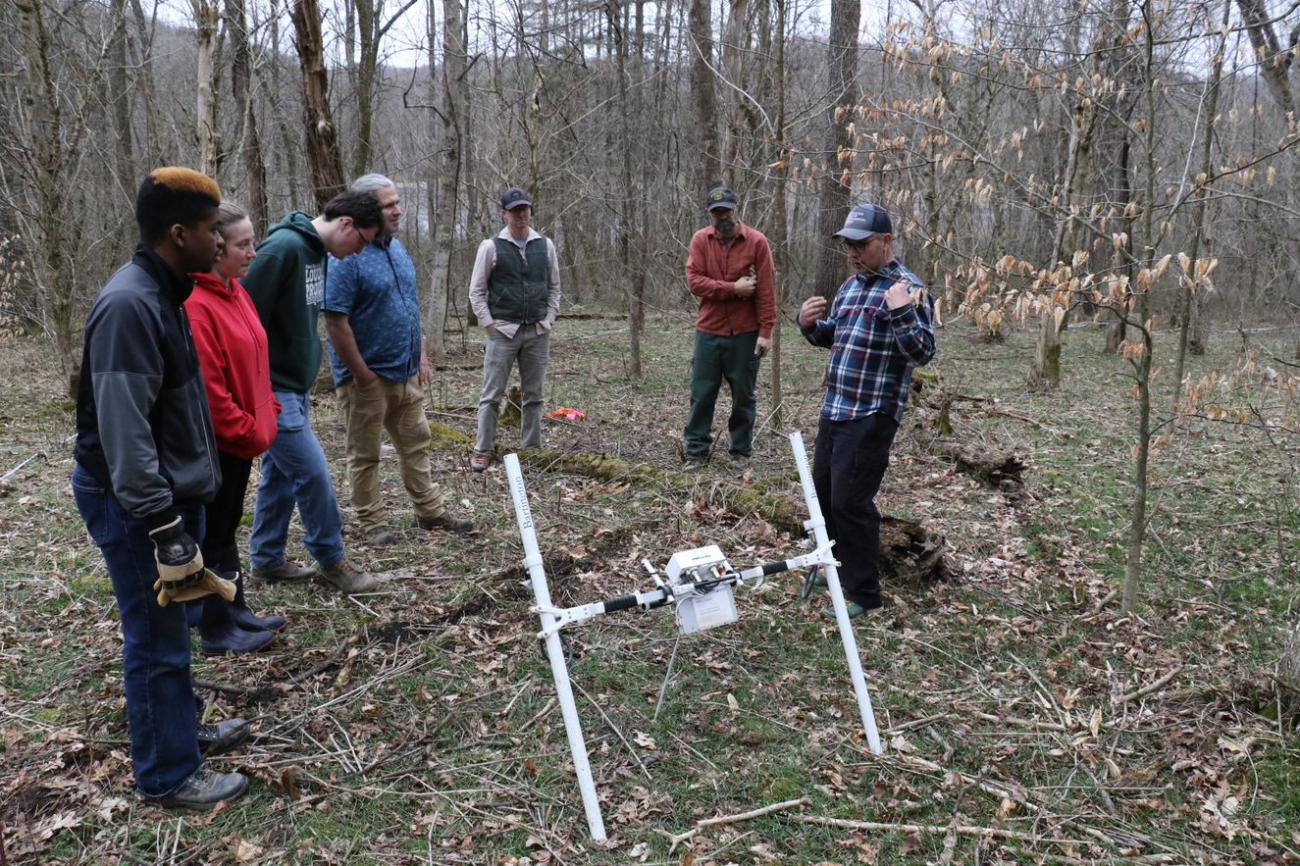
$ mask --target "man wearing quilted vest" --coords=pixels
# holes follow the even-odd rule
[[[532,206],[527,192],[514,186],[501,195],[504,230],[480,243],[470,283],[469,298],[474,315],[487,332],[483,384],[478,410],[476,442],[469,466],[476,473],[487,469],[496,438],[499,408],[513,365],[519,364],[522,398],[522,422],[521,445],[525,448],[540,448],[544,380],[549,356],[551,331],[559,309],[561,293],[560,274],[554,242],[531,228]]]

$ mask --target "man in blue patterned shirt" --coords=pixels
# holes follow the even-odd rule
[[[798,320],[803,335],[811,344],[832,349],[825,378],[826,388],[815,447],[814,483],[840,566],[839,571],[851,618],[882,606],[879,578],[880,514],[873,502],[887,468],[890,448],[907,404],[914,367],[926,365],[934,355],[933,305],[920,280],[894,257],[891,216],[880,206],[866,203],[854,206],[836,237],[841,239],[856,272],[839,289],[831,305],[821,296],[812,296],[801,305]]]
[[[402,215],[400,197],[396,184],[381,174],[367,174],[353,182],[352,190],[375,194],[383,214],[383,230],[357,256],[329,263],[322,307],[330,340],[331,369],[344,413],[352,504],[367,541],[376,547],[394,544],[398,538],[387,522],[387,512],[378,479],[382,431],[387,430],[397,453],[401,477],[414,506],[417,526],[427,530],[438,528],[459,532],[472,531],[472,521],[449,515],[443,493],[431,479],[429,451],[430,439],[423,388],[433,374],[423,345],[415,265],[396,235]]]

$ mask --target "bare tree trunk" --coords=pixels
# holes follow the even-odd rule
[[[74,302],[78,279],[71,253],[79,246],[69,200],[75,189],[68,176],[77,155],[72,150],[85,140],[84,130],[67,124],[52,67],[53,48],[47,27],[44,0],[17,0],[25,57],[30,134],[27,144],[37,206],[30,219],[35,231],[27,239],[34,256],[40,256],[33,269],[37,282],[44,330],[52,337],[60,364],[74,395],[79,365],[74,324]]]
[[[216,95],[218,89],[219,67],[215,61],[219,9],[216,3],[209,0],[191,0],[197,41],[196,60],[196,137],[200,158],[201,171],[216,179],[220,164],[217,120],[218,116]]]
[[[302,186],[299,181],[300,170],[297,155],[302,149],[301,139],[290,127],[282,101],[284,83],[281,72],[282,55],[280,33],[280,0],[271,0],[267,22],[270,34],[270,86],[267,93],[268,109],[274,125],[274,132],[278,137],[280,146],[269,149],[287,186],[289,198],[297,202]],[[255,3],[250,10],[255,31],[257,28],[257,6]]]
[[[109,47],[109,95],[112,106],[111,116],[113,123],[117,179],[119,187],[129,195],[137,182],[131,121],[131,103],[129,94],[128,59],[126,25],[126,0],[111,0],[110,13],[113,27]]]
[[[691,0],[689,20],[691,51],[690,87],[693,95],[694,139],[698,144],[698,156],[693,179],[692,200],[698,200],[709,187],[722,182],[723,175],[717,129],[717,114],[713,72],[711,68],[713,51],[712,31],[710,18],[711,4],[706,0]]]
[[[1147,529],[1148,471],[1151,437],[1151,402],[1150,383],[1153,343],[1149,324],[1151,311],[1150,296],[1155,280],[1143,285],[1140,280],[1136,292],[1138,318],[1136,325],[1142,339],[1140,346],[1128,356],[1136,378],[1138,410],[1137,439],[1134,450],[1133,478],[1134,490],[1126,555],[1125,576],[1121,595],[1123,612],[1132,613],[1136,605],[1138,585],[1141,579],[1145,536]],[[1142,205],[1144,259],[1149,268],[1155,257],[1157,240],[1153,227],[1156,175],[1156,121],[1154,53],[1155,37],[1152,31],[1156,20],[1151,0],[1143,0],[1141,10],[1145,25],[1143,29],[1144,69],[1143,83],[1146,99],[1144,172],[1145,187]]]
[[[620,281],[624,288],[628,312],[629,336],[629,377],[640,380],[642,374],[640,313],[644,298],[637,295],[636,287],[644,288],[644,283],[635,280],[631,258],[631,227],[633,219],[632,143],[630,134],[629,117],[632,112],[627,88],[627,67],[628,43],[623,24],[623,12],[621,0],[605,0],[605,10],[609,26],[615,40],[619,144],[621,155],[620,169],[621,203],[618,246],[621,270]]]
[[[238,139],[246,178],[246,199],[255,232],[260,238],[268,226],[266,174],[261,152],[261,144],[252,96],[253,91],[252,82],[253,65],[245,0],[225,0],[226,28],[231,40],[232,58],[231,74],[232,94],[240,118]]]
[[[840,228],[849,209],[852,188],[853,142],[848,127],[858,96],[856,76],[858,56],[858,32],[862,5],[854,2],[831,3],[831,17],[828,50],[828,90],[834,100],[827,106],[825,118],[825,159],[820,181],[817,232],[817,263],[812,293],[833,299],[846,269],[843,255],[829,237]]]
[[[328,85],[321,29],[321,14],[316,0],[294,0],[291,11],[302,74],[304,123],[314,198],[319,211],[335,195],[343,190],[344,184],[335,126],[328,100]]]
[[[1131,303],[1135,272],[1134,258],[1128,250],[1117,249],[1113,260],[1117,267],[1122,268],[1128,278],[1122,297],[1116,300],[1121,309],[1115,311],[1107,325],[1105,351],[1109,354],[1119,354],[1127,336],[1127,314]],[[1127,211],[1127,206],[1132,201],[1131,142],[1128,121],[1130,114],[1126,113],[1121,124],[1117,124],[1120,140],[1118,149],[1119,155],[1116,166],[1117,209],[1124,215]],[[1132,234],[1135,217],[1121,215],[1122,234],[1129,237],[1128,246],[1132,249]]]
[[[1260,64],[1262,76],[1280,110],[1284,116],[1293,114],[1296,109],[1288,75],[1292,60],[1290,52],[1283,49],[1271,24],[1271,17],[1265,0],[1237,0],[1249,36]]]
[[[783,278],[788,268],[788,248],[787,193],[790,153],[787,137],[786,114],[785,46],[786,40],[786,0],[773,0],[776,5],[774,76],[776,103],[777,152],[771,178],[774,189],[773,202],[772,240],[774,244],[776,275],[774,286],[775,303],[778,317],[772,336],[771,354],[772,421],[774,429],[781,430],[784,426],[781,325],[784,295]]]
[[[726,137],[720,146],[728,181],[735,187],[744,186],[741,176],[743,156],[741,147],[742,129],[740,114],[744,106],[736,90],[744,87],[743,57],[747,32],[746,19],[749,12],[749,0],[726,0],[727,16],[720,42],[719,58],[720,70],[726,81],[720,99],[720,126],[726,131]]]
[[[452,263],[456,240],[464,132],[463,125],[468,112],[468,95],[466,41],[466,20],[461,0],[444,0],[443,65],[441,79],[442,111],[440,115],[442,126],[441,168],[438,175],[440,209],[436,216],[436,231],[431,282],[427,344],[430,357],[442,357],[446,353],[445,333],[450,294],[453,290]],[[431,22],[430,45],[435,45]]]
[[[1199,319],[1199,290],[1195,277],[1201,245],[1206,231],[1206,218],[1209,190],[1205,185],[1196,191],[1193,221],[1193,229],[1189,253],[1191,274],[1185,274],[1182,283],[1183,290],[1178,344],[1176,357],[1172,403],[1175,411],[1181,399],[1187,352],[1192,349],[1194,354],[1204,354],[1204,345],[1191,346],[1193,317]],[[1231,0],[1225,0],[1220,38],[1213,57],[1211,77],[1207,85],[1208,91],[1203,111],[1200,172],[1205,181],[1197,180],[1198,184],[1208,182],[1212,169],[1212,146],[1231,8]]]
[[[373,149],[373,119],[377,85],[379,78],[378,60],[382,41],[398,19],[415,4],[415,0],[406,0],[383,24],[383,0],[354,0],[360,49],[359,63],[357,69],[356,93],[358,117],[358,128],[353,165],[355,177],[370,171]]]
[[[139,54],[137,61],[140,68],[134,80],[141,95],[145,120],[144,162],[151,167],[161,161],[160,150],[162,146],[158,125],[159,113],[157,109],[155,95],[156,94],[153,57],[154,21],[146,17],[140,0],[131,0],[132,9],[136,19],[139,43],[137,47]]]

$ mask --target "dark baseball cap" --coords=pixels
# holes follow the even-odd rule
[[[527,193],[522,188],[516,187],[511,187],[504,192],[501,197],[501,206],[503,210],[510,210],[522,206],[527,206],[531,208],[532,204]]]
[[[719,208],[737,209],[739,202],[736,193],[727,186],[720,186],[708,191],[705,206],[707,211]]]
[[[892,234],[892,221],[887,211],[878,205],[871,203],[861,203],[851,209],[841,230],[831,236],[855,241],[862,241],[878,234]]]

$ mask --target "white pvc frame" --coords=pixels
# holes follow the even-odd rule
[[[578,608],[558,609],[553,606],[518,457],[513,453],[505,456],[504,463],[525,554],[524,564],[529,576],[537,602],[534,608],[541,620],[541,634],[544,638],[590,833],[594,841],[603,842],[607,837],[559,633],[562,626],[587,619],[596,614],[596,605],[583,605]],[[876,756],[883,753],[855,637],[833,557],[820,556],[831,545],[809,467],[801,434],[795,430],[789,436],[810,518],[803,526],[813,534],[815,553],[789,562],[793,568],[802,565],[798,560],[818,561],[825,574],[869,749]],[[590,615],[566,616],[566,612],[581,611]]]

